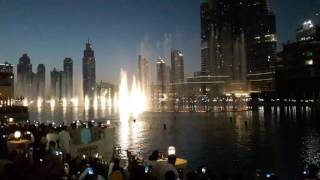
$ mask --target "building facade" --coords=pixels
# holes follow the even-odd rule
[[[17,66],[17,88],[16,95],[19,96],[27,97],[30,95],[32,86],[32,66],[31,61],[28,55],[27,54],[23,54],[21,58],[20,57],[19,62]]]
[[[139,81],[141,85],[142,90],[146,93],[147,97],[150,92],[150,76],[149,65],[148,61],[146,57],[142,55],[139,55],[138,58],[138,75]]]
[[[4,101],[9,100],[14,97],[14,78],[13,67],[7,62],[3,64],[0,64],[0,100]],[[0,103],[1,105],[4,103]]]
[[[178,50],[173,50],[171,53],[171,83],[183,83],[184,81],[184,60],[182,52]]]
[[[65,79],[66,77],[65,82],[65,91],[66,89],[65,96],[67,98],[72,98],[73,94],[73,60],[70,58],[65,58],[63,63],[64,65]]]
[[[309,28],[318,27],[310,24],[309,25],[310,21],[306,21],[301,28],[296,31],[297,41],[283,45],[283,51],[279,55],[281,58],[276,73],[276,92],[280,98],[285,98],[289,99],[291,98],[303,100],[308,99],[320,100],[320,85],[319,87],[320,79],[320,41],[309,33]],[[301,30],[306,29],[305,33]]]
[[[201,73],[197,73],[201,76],[226,76],[231,77],[231,83],[238,81],[237,83],[246,86],[246,82],[248,78],[247,74],[253,74],[270,72],[272,63],[276,59],[275,54],[277,41],[276,32],[275,17],[269,9],[266,0],[254,0],[246,1],[234,0],[236,1],[222,0],[218,1],[212,0],[208,0],[201,4]],[[243,86],[241,89],[245,89]]]
[[[36,86],[37,88],[37,96],[43,98],[45,98],[46,94],[46,72],[44,64],[39,64],[37,68],[36,80],[37,80]]]
[[[96,65],[95,59],[94,52],[91,47],[91,45],[88,41],[86,44],[86,47],[84,51],[83,60],[83,95],[86,96],[91,97],[91,99],[94,95],[96,84],[96,70],[95,63]]]

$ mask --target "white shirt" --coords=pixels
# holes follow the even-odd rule
[[[52,141],[56,143],[57,143],[58,138],[59,138],[57,134],[53,133],[49,133],[46,135],[47,145],[47,149],[49,149],[49,143]]]
[[[68,131],[63,130],[59,133],[58,137],[59,135],[59,142],[60,146],[62,149],[63,150],[67,153],[70,154],[70,147],[71,139],[70,135]]]

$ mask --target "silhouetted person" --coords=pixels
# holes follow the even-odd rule
[[[312,164],[308,166],[307,171],[308,169],[308,173],[305,177],[305,180],[319,180],[319,178],[317,176],[319,172],[319,167],[316,165]]]
[[[174,172],[173,171],[170,171],[166,172],[165,176],[165,180],[176,180],[176,176]]]
[[[164,122],[163,127],[163,129],[166,130],[167,126]]]

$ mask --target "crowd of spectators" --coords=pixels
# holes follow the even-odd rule
[[[0,129],[0,179],[3,180],[60,180],[132,180],[192,180],[248,180],[240,174],[232,175],[223,175],[219,176],[209,173],[205,166],[187,173],[182,169],[178,169],[175,165],[176,158],[175,155],[170,155],[165,158],[160,152],[156,150],[146,159],[142,160],[127,150],[127,161],[125,167],[117,155],[116,149],[112,159],[108,162],[103,159],[99,156],[86,157],[85,155],[71,158],[70,150],[71,146],[72,138],[66,126],[55,126],[52,124],[47,125],[36,123],[2,123]],[[8,142],[12,140],[18,140],[14,133],[18,131],[22,133],[20,139],[28,139],[27,148],[23,149],[18,148],[13,150],[8,149]],[[311,180],[318,180],[319,168],[314,165],[310,165],[304,173],[302,179]],[[275,179],[279,179],[273,174],[267,175],[260,173],[253,174],[252,180]],[[77,128],[74,125],[68,128]],[[90,126],[85,127],[90,128]]]

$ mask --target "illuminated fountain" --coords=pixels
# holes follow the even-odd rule
[[[99,97],[95,96],[93,102],[94,111],[95,110],[99,109],[98,108],[98,98]]]
[[[71,99],[72,106],[74,107],[78,107],[79,106],[79,102],[78,97],[75,97]]]
[[[23,98],[23,106],[28,106],[29,105],[28,100],[26,97],[24,100]]]
[[[51,111],[54,111],[55,105],[55,99],[53,98],[51,98],[50,103]]]
[[[106,106],[107,101],[105,96],[104,95],[100,97],[100,106],[103,108],[107,107]]]
[[[123,119],[128,119],[130,115],[136,116],[145,111],[146,109],[146,97],[141,89],[139,82],[137,82],[135,77],[133,76],[131,89],[129,89],[128,85],[128,81],[127,74],[125,71],[121,70],[121,79],[119,89],[119,96],[117,104],[118,106],[121,118],[124,117]]]
[[[40,97],[38,97],[37,102],[37,108],[40,109],[42,108],[43,99]]]
[[[84,108],[85,110],[89,110],[90,106],[90,100],[88,96],[85,96],[84,103]]]
[[[62,105],[65,110],[67,107],[67,100],[68,99],[64,98],[62,100]]]

